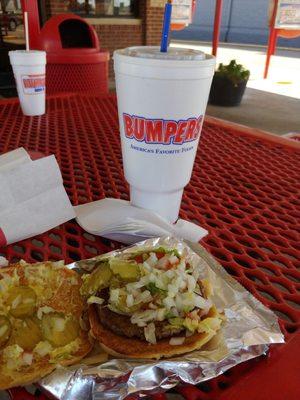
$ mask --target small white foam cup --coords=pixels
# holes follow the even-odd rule
[[[130,200],[133,205],[143,208],[153,210],[171,222],[175,222],[178,217],[184,188],[190,180],[199,140],[210,89],[215,67],[215,57],[190,49],[178,49],[170,48],[168,53],[160,53],[159,47],[132,47],[122,50],[117,50],[114,54],[114,62],[124,171],[125,177],[130,186]]]
[[[46,56],[46,52],[33,50],[26,51],[26,50],[9,51],[10,62],[12,66],[17,87],[18,95],[23,113],[28,116],[34,116],[43,115],[45,112],[45,95],[46,87],[45,82]]]

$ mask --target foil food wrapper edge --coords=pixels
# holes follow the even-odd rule
[[[170,237],[150,239],[126,248],[95,257],[89,260],[84,260],[70,264],[69,268],[75,269],[79,272],[91,271],[97,261],[106,257],[151,247],[160,246],[175,247],[180,251],[185,251],[193,262],[197,263],[202,272],[211,280],[215,290],[213,300],[219,309],[223,309],[227,320],[221,332],[203,349],[176,358],[154,361],[112,359],[102,364],[94,366],[85,366],[83,360],[81,365],[68,368],[60,368],[39,382],[40,387],[54,398],[60,400],[89,400],[122,399],[129,395],[140,395],[154,393],[163,390],[168,390],[181,382],[197,384],[217,376],[236,365],[266,353],[271,343],[284,343],[284,337],[280,330],[276,315],[256,299],[225,270],[200,244],[186,242]]]

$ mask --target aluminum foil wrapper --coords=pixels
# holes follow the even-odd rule
[[[147,240],[130,247],[90,259],[74,263],[68,266],[82,273],[93,269],[96,262],[106,257],[120,254],[120,252],[130,252],[156,246],[165,246],[178,249],[179,252],[187,254],[192,263],[197,263],[201,272],[201,278],[208,277],[214,288],[214,294],[212,299],[219,311],[223,311],[226,317],[226,321],[217,335],[201,349],[175,358],[152,361],[147,360],[111,359],[103,363],[94,365],[86,365],[83,359],[80,365],[69,368],[59,368],[51,374],[40,381],[39,385],[47,394],[56,399],[63,400],[108,400],[122,399],[129,395],[143,395],[168,390],[181,382],[196,384],[218,376],[233,366],[266,353],[270,344],[284,343],[284,337],[280,330],[276,315],[256,299],[225,271],[223,267],[199,244],[182,242],[178,239],[168,237]]]

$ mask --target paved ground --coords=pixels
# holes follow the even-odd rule
[[[289,97],[250,88],[247,88],[241,105],[238,107],[223,107],[208,105],[207,114],[216,117],[257,128],[277,134],[281,135],[290,132],[300,132],[300,100],[295,98]]]
[[[217,59],[217,63],[221,62],[228,63],[231,59],[235,59],[246,66],[251,71],[251,75],[245,95],[241,106],[237,107],[227,107],[208,106],[207,114],[214,116],[269,131],[278,134],[283,134],[292,131],[300,131],[300,50],[278,50],[277,55],[272,58],[270,73],[267,80],[262,79],[265,59],[265,48],[261,47],[230,45],[226,44],[220,46]],[[192,47],[210,53],[211,49],[209,44],[198,42],[179,42],[177,41],[171,44],[175,47]]]

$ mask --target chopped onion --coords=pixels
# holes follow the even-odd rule
[[[170,311],[173,315],[175,317],[179,317],[179,312],[176,307],[172,307],[170,310]]]
[[[177,267],[177,270],[181,271],[185,271],[186,269],[186,265],[184,260],[181,260]]]
[[[179,260],[178,260],[177,256],[173,255],[169,258],[169,261],[172,265],[177,264]]]
[[[161,308],[157,310],[157,320],[159,321],[163,321],[165,317],[165,310],[166,312],[165,308]]]
[[[132,294],[128,294],[130,295],[127,295],[126,302],[127,307],[132,307],[134,303],[134,299]]]
[[[185,341],[185,337],[174,337],[170,339],[169,344],[175,346],[182,345]]]
[[[58,317],[53,320],[54,324],[54,330],[58,332],[60,332],[64,331],[66,323],[66,320],[62,318],[61,318]]]
[[[146,323],[142,321],[139,321],[135,324],[139,327],[145,327],[148,325]]]
[[[167,297],[163,300],[163,304],[167,307],[165,308],[170,309],[175,306],[176,306],[174,300],[172,298],[168,297]]]
[[[37,314],[38,319],[42,319],[43,314],[49,314],[47,313],[55,312],[55,310],[51,307],[47,306],[43,306],[38,309]]]
[[[152,253],[151,251],[150,256],[147,260],[147,264],[151,267],[154,267],[158,260],[156,255],[153,251]]]
[[[187,287],[187,283],[183,278],[180,283],[180,286],[179,287],[181,290],[185,290]]]
[[[206,300],[202,297],[197,295],[195,296],[195,300],[194,302],[195,306],[202,309],[206,309],[207,307],[207,300]]]
[[[157,340],[156,342],[155,328],[155,324],[153,322],[149,324],[144,328],[144,333],[146,341],[147,341],[152,344],[156,344]]]
[[[126,285],[126,289],[129,291],[142,288],[145,284],[144,281],[140,280],[140,281],[134,283],[130,283]]]
[[[23,353],[22,357],[24,364],[29,365],[33,364],[32,363],[33,358],[33,354],[31,353],[26,353],[28,352],[24,353]]]
[[[177,292],[178,292],[178,288],[176,284],[169,284],[167,289],[168,291],[168,297],[173,298],[175,297]]]
[[[144,301],[150,300],[149,301],[153,298],[152,297],[150,291],[146,290],[143,292],[142,292],[141,296],[141,300]]]
[[[111,289],[110,292],[110,301],[113,303],[117,303],[119,298],[119,294],[120,290],[118,289]]]
[[[155,320],[156,316],[156,310],[147,310],[143,311],[138,311],[134,313],[131,317],[131,323],[136,324],[140,321],[143,322],[149,322]]]
[[[151,272],[148,276],[147,283],[153,282],[154,283],[155,283],[157,282],[157,278],[153,272]]]
[[[149,273],[151,270],[152,266],[149,265],[147,261],[143,262],[143,266]]]
[[[123,314],[116,308],[121,295],[126,300],[126,304],[129,308],[135,305],[143,305],[144,309],[140,309],[131,313],[130,322],[140,327],[145,328],[147,333],[155,321],[163,321],[167,315],[171,315],[175,317],[185,318],[188,313],[195,309],[195,315],[191,313],[190,317],[193,321],[200,318],[199,313],[203,310],[208,310],[211,303],[203,298],[201,291],[198,285],[198,278],[201,273],[197,267],[188,261],[185,256],[177,256],[173,254],[165,254],[162,258],[158,259],[156,253],[150,251],[148,258],[143,256],[144,262],[139,266],[141,267],[142,275],[138,282],[127,283],[124,287],[110,290],[110,299],[108,307],[118,313]],[[166,268],[174,265],[176,267],[169,269]]]
[[[187,289],[189,292],[194,291],[194,290],[196,286],[196,282],[194,278],[192,277],[194,276],[188,275],[187,276],[188,289]]]
[[[52,348],[51,344],[47,341],[42,341],[44,342],[40,342],[35,346],[34,351],[36,353],[41,357],[43,357],[50,353],[52,349]]]
[[[88,298],[87,303],[90,304],[98,304],[100,305],[104,303],[104,299],[101,298],[96,296],[92,296]]]
[[[165,272],[165,276],[170,279],[172,279],[175,275],[175,271],[171,269]]]

